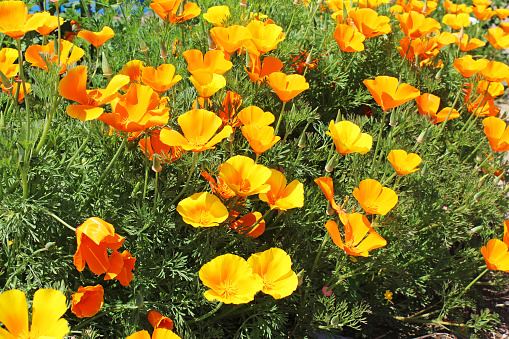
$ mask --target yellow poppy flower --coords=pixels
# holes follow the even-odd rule
[[[371,214],[376,214],[385,215],[397,204],[398,196],[392,189],[383,186],[377,181],[373,179],[366,179],[360,182],[359,187],[354,189],[353,194],[356,199],[360,204],[366,213]]]
[[[414,172],[418,170],[417,166],[423,161],[420,156],[414,153],[407,154],[407,152],[403,150],[391,150],[387,158],[395,170],[399,175],[406,175]]]
[[[23,1],[0,1],[0,32],[14,39],[22,38],[27,32],[35,30],[43,25],[46,21],[50,14],[46,12],[39,13],[29,16],[27,7]]]
[[[353,153],[365,154],[370,151],[372,144],[372,137],[368,134],[360,132],[360,128],[355,124],[349,121],[341,121],[336,124],[332,120],[329,125],[329,130],[325,133],[331,136],[338,152],[343,155]]]
[[[200,193],[196,193],[189,197],[180,201],[177,207],[177,211],[182,217],[185,222],[195,227],[208,227],[217,226],[228,218],[228,210],[221,201],[221,200],[214,195],[207,192],[202,192]]]
[[[256,194],[269,192],[270,186],[267,182],[271,175],[271,170],[262,165],[255,164],[253,159],[241,155],[237,155],[229,159],[222,165],[219,173],[219,177],[235,192],[237,196],[244,197]]]
[[[303,184],[296,180],[292,181],[287,187],[287,180],[283,174],[279,171],[271,168],[271,175],[267,182],[270,186],[270,190],[268,192],[259,194],[260,200],[267,202],[271,209],[276,209],[285,211],[289,209],[303,207],[304,203],[304,188]]]

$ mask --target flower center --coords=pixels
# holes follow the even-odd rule
[[[234,285],[233,282],[229,279],[225,279],[219,286],[219,291],[221,291],[220,295],[226,299],[230,299],[236,295],[238,291],[238,286]]]
[[[198,223],[202,225],[208,225],[211,223],[211,219],[212,219],[208,210],[198,209],[200,210],[197,210],[193,211],[192,216],[193,220]]]

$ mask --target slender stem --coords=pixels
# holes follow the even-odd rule
[[[84,148],[86,145],[91,136],[94,126],[94,124],[95,120],[92,120],[91,123],[89,131],[86,138],[85,139],[80,146],[78,150],[77,150],[69,161],[67,165],[66,169],[69,169],[72,165],[77,157]]]
[[[259,157],[260,154],[256,153],[255,160],[255,165],[258,161]]]
[[[274,135],[277,135],[278,133],[279,127],[282,120],[284,109],[286,104],[287,103],[283,101],[283,103],[280,115],[278,119],[274,133]]]
[[[47,213],[47,214],[51,216],[58,221],[63,225],[74,232],[76,231],[76,228],[75,228],[71,226],[54,214],[44,209],[42,210]]]
[[[40,140],[34,152],[34,156],[37,156],[44,144],[50,129],[51,123],[55,113],[56,109],[61,101],[62,97],[58,96],[59,97],[54,100],[54,105],[49,113],[46,117],[46,121],[44,129]],[[57,90],[58,88],[58,80],[57,82]]]
[[[383,185],[381,186],[384,186],[390,181],[397,175],[397,172],[395,172],[381,184]]]
[[[396,190],[398,187],[400,181],[403,176],[401,175],[399,176],[398,176],[396,180],[392,189],[393,191],[397,191]]]
[[[478,143],[478,144],[474,149],[462,162],[462,164],[463,164],[475,154],[476,154],[478,150],[483,144],[484,143]]]
[[[465,131],[465,133],[469,133],[468,132],[475,124],[481,115],[482,110],[483,110],[486,105],[488,101],[489,100],[485,100],[491,82],[489,82],[485,92],[481,101],[474,112],[475,117],[471,123],[467,128]],[[484,104],[482,105],[481,112],[478,113],[479,108],[481,105],[481,104],[484,100]]]
[[[374,168],[374,167],[377,162],[377,155],[380,144],[380,142],[382,134],[384,128],[387,111],[385,110],[383,110],[383,117],[381,123],[378,137],[374,155],[373,156],[373,161],[372,166],[370,172],[370,177],[373,172]]]
[[[126,146],[128,139],[127,133],[125,133],[121,144],[114,156],[106,168],[97,182],[96,187],[98,187],[102,182],[106,176],[109,172],[114,163],[115,163],[120,155],[122,150]]]
[[[456,105],[459,98],[462,92],[462,89],[460,88],[450,109],[446,118],[442,123],[441,127],[435,139],[432,146],[433,146],[440,136],[445,127],[446,124],[453,110]]]
[[[404,63],[411,47],[411,45],[412,39],[409,39],[409,42],[408,47],[406,51],[405,55],[402,60],[402,64],[401,62],[399,69],[399,73],[401,74],[402,67],[404,66]]]
[[[153,209],[153,213],[155,216],[156,212],[157,203],[158,189],[158,176],[159,172],[156,172],[155,175],[155,185],[154,194]]]
[[[195,169],[198,157],[198,153],[200,152],[194,152],[193,158],[193,162],[189,171],[189,174],[185,184],[183,188],[179,194],[174,198],[170,205],[171,206],[175,204],[178,200],[185,192],[186,191],[190,181]]]
[[[144,187],[143,192],[142,205],[145,206],[145,202],[147,189],[148,183],[149,161],[148,148],[148,137],[149,137],[148,133],[145,133],[145,149],[144,156],[145,174]]]
[[[324,237],[321,245],[319,248],[315,258],[313,264],[311,271],[310,276],[313,276],[315,270],[318,264],[318,262],[320,258],[320,256],[325,246],[325,245],[330,237],[329,233],[327,232]]]
[[[204,315],[198,318],[188,321],[187,323],[194,323],[202,321],[208,318],[214,314],[220,309],[223,304],[223,302],[220,302],[216,307]]]

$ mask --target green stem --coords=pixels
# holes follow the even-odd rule
[[[479,117],[480,113],[479,115],[476,115],[481,103],[484,101],[488,92],[489,87],[491,83],[492,82],[489,82],[485,92],[484,93],[481,100],[479,104],[474,111],[467,120],[467,121],[464,126],[460,129],[459,133],[460,133],[468,126],[467,130],[464,132],[468,132],[470,129],[475,123]],[[484,103],[484,106],[483,104],[482,108],[483,110],[487,102],[487,99]],[[469,124],[469,121],[475,116],[474,120]],[[473,102],[477,101],[477,99]],[[473,87],[472,90],[473,92]]]
[[[155,216],[156,212],[157,203],[158,189],[158,176],[159,172],[156,172],[155,175],[155,189],[154,194],[153,209],[153,213]]]
[[[440,136],[446,125],[447,121],[448,121],[451,114],[455,107],[460,96],[462,92],[462,89],[460,88],[450,109],[446,118],[442,123],[441,127],[437,135],[436,136],[432,145],[433,146]]]
[[[149,161],[148,146],[148,137],[149,137],[148,133],[145,133],[145,149],[144,160],[145,172],[145,176],[143,194],[142,203],[143,207],[145,206],[145,202],[147,189],[148,183]]]
[[[208,318],[214,314],[220,309],[223,304],[223,302],[220,302],[216,307],[204,315],[198,318],[189,321],[186,323],[194,323],[202,321]]]
[[[49,215],[51,216],[58,221],[63,225],[74,232],[76,231],[76,228],[75,228],[71,226],[54,214],[44,209],[41,209]]]
[[[50,129],[51,123],[55,113],[56,109],[61,101],[62,97],[58,96],[54,101],[54,105],[49,113],[46,117],[46,121],[44,129],[40,140],[34,152],[34,156],[37,156],[44,144]],[[58,86],[57,84],[57,88],[58,90]],[[57,83],[58,85],[58,80]]]
[[[86,145],[91,136],[94,126],[94,124],[95,120],[92,120],[90,126],[89,132],[88,132],[87,136],[78,149],[69,161],[67,165],[66,169],[69,169],[72,165],[77,157],[84,148]]]
[[[327,232],[324,237],[321,245],[319,248],[315,258],[313,264],[311,271],[310,276],[313,276],[315,270],[318,264],[318,262],[320,258],[320,256],[325,246],[325,245],[330,237],[329,233]]]
[[[277,135],[281,121],[282,121],[283,114],[286,103],[286,102],[283,101],[283,103],[280,115],[278,119],[274,133],[275,137]]]
[[[198,157],[198,152],[194,152],[193,158],[193,162],[189,171],[189,174],[185,184],[183,188],[179,194],[174,198],[170,205],[171,206],[175,204],[178,200],[185,192],[186,191],[190,181],[195,169]]]
[[[478,144],[475,148],[462,162],[462,164],[463,164],[475,154],[476,154],[478,150],[483,144],[484,143],[478,143]]]
[[[397,172],[395,172],[381,184],[383,185],[381,186],[384,186],[390,181],[397,175]]]
[[[103,181],[113,165],[117,160],[119,157],[123,148],[127,145],[128,139],[127,133],[125,133],[121,144],[114,156],[106,168],[97,182],[96,187],[98,187],[102,182]]]
[[[375,165],[376,163],[377,165],[377,155],[380,144],[381,136],[382,138],[382,133],[384,128],[387,111],[385,110],[383,110],[383,117],[382,119],[378,137],[374,155],[373,156],[373,161],[370,172],[370,177],[373,172]]]
[[[255,160],[255,165],[258,161],[259,157],[260,154],[256,153]]]

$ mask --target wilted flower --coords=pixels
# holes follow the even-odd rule
[[[104,302],[104,291],[103,286],[99,284],[94,286],[79,287],[77,292],[72,295],[72,303],[71,310],[78,318],[91,317],[98,313],[102,306]]]

